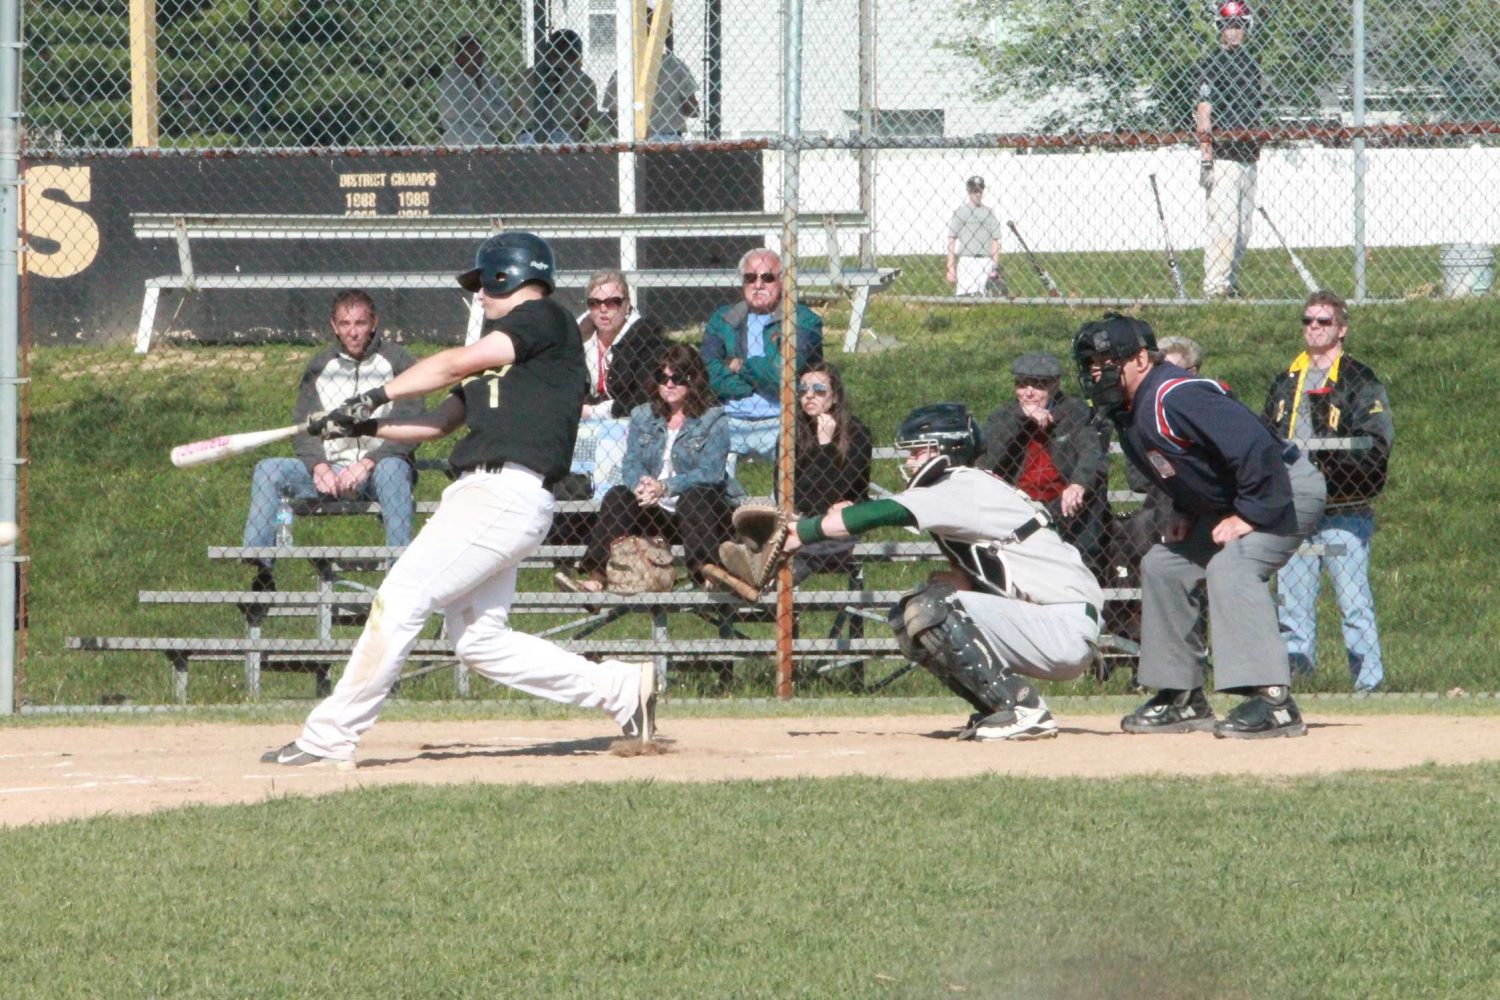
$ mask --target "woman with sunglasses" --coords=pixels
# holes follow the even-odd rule
[[[797,386],[799,405],[796,428],[796,450],[794,492],[795,506],[800,517],[823,516],[866,499],[871,479],[872,440],[867,426],[850,412],[845,387],[837,371],[822,361],[812,363],[803,371]],[[855,539],[843,538],[809,544],[797,552],[794,568],[795,581],[800,582],[812,573],[847,571]]]
[[[575,592],[600,592],[607,587],[606,573],[611,543],[623,536],[660,535],[683,545],[688,573],[700,583],[703,564],[716,558],[719,544],[730,535],[730,518],[725,469],[729,446],[728,421],[708,390],[706,369],[695,347],[674,344],[664,352],[647,382],[652,398],[632,411],[624,467],[624,484],[610,489],[603,500],[576,578],[561,572],[555,578],[561,588]]]
[[[589,278],[586,291],[587,310],[578,318],[590,383],[582,408],[582,420],[574,454],[573,473],[592,476],[591,497],[601,499],[610,486],[619,485],[630,411],[651,399],[646,383],[667,345],[659,325],[633,308],[628,280],[619,270],[597,270]]]

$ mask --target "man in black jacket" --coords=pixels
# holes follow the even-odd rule
[[[1107,497],[1107,466],[1103,443],[1091,422],[1089,407],[1079,399],[1066,396],[1060,391],[1061,363],[1053,354],[1033,352],[1022,355],[1012,363],[1016,399],[1002,405],[990,414],[983,429],[984,452],[976,466],[992,472],[1046,507],[1063,540],[1077,547],[1090,569],[1099,575],[1105,519],[1109,516]]]
[[[1316,607],[1323,569],[1327,568],[1342,615],[1342,630],[1354,689],[1371,692],[1383,682],[1384,671],[1368,568],[1374,520],[1371,502],[1384,488],[1394,431],[1387,391],[1371,369],[1344,352],[1348,318],[1345,301],[1328,291],[1310,294],[1301,313],[1306,348],[1274,382],[1267,399],[1264,417],[1282,436],[1307,450],[1328,481],[1328,505],[1310,540],[1321,554],[1296,554],[1278,574],[1279,618],[1294,673],[1313,674],[1316,660]]]
[[[1174,520],[1141,562],[1142,634],[1138,681],[1158,693],[1121,722],[1130,733],[1178,733],[1211,728],[1217,737],[1249,739],[1305,735],[1306,729],[1289,689],[1289,664],[1267,583],[1315,527],[1326,500],[1323,477],[1298,449],[1275,436],[1256,415],[1214,381],[1195,377],[1163,361],[1149,324],[1113,312],[1081,327],[1073,346],[1081,377],[1093,405],[1115,422],[1126,458],[1171,498]],[[1246,698],[1217,723],[1204,691],[1204,667],[1196,638],[1205,598],[1209,609],[1216,688]]]

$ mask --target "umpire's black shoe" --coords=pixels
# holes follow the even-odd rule
[[[1228,713],[1225,719],[1215,724],[1214,735],[1219,738],[1258,739],[1304,736],[1308,732],[1298,708],[1285,685],[1262,688]]]
[[[1188,691],[1163,688],[1134,712],[1121,718],[1121,727],[1125,732],[1135,734],[1173,734],[1208,730],[1215,725],[1215,716],[1201,686]]]

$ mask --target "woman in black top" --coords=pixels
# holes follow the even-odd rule
[[[794,499],[799,517],[821,516],[867,498],[871,474],[872,443],[868,427],[850,412],[844,384],[837,371],[823,362],[813,362],[804,369],[797,385],[800,411],[797,418]],[[845,537],[812,544],[798,550],[793,574],[798,583],[814,572],[847,572],[855,540]]]

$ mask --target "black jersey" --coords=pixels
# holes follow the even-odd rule
[[[1234,49],[1217,49],[1199,63],[1199,101],[1209,103],[1212,108],[1212,128],[1217,129],[1256,129],[1262,127],[1262,73],[1255,59],[1242,46]],[[1260,145],[1257,141],[1214,141],[1213,146],[1215,157],[1238,162],[1253,163],[1258,158]]]
[[[502,368],[486,370],[463,379],[452,391],[463,399],[468,433],[454,449],[449,464],[458,473],[479,465],[520,464],[540,474],[549,485],[568,475],[588,377],[577,325],[564,309],[549,298],[524,302],[496,324],[498,330],[509,335],[515,347],[515,363]]]

